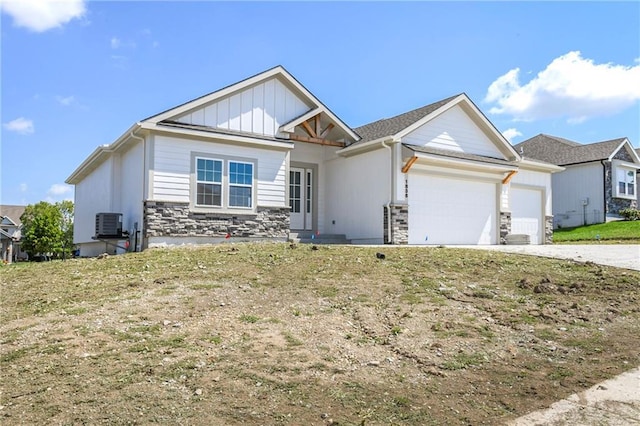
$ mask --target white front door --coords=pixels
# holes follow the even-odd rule
[[[312,230],[313,208],[312,202],[313,198],[313,173],[312,169],[290,167],[290,174],[289,202],[291,211],[290,214],[290,228],[297,230]]]

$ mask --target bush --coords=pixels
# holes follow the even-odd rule
[[[640,220],[640,210],[631,208],[627,208],[619,210],[619,215],[623,217],[625,221],[626,220],[631,221],[636,220]]]

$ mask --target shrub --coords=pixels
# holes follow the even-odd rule
[[[638,209],[630,208],[626,208],[619,211],[619,215],[623,217],[624,219],[629,221],[636,220],[640,220],[640,210]]]

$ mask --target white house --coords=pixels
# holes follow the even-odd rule
[[[563,168],[537,161],[524,160],[464,93],[409,112],[354,129],[349,127],[283,68],[279,66],[136,123],[114,142],[97,148],[66,180],[75,187],[75,241],[84,257],[105,251],[105,243],[96,239],[96,214],[104,212],[123,213],[123,229],[130,231],[132,250],[155,246],[253,238],[286,240],[293,230],[311,235],[341,234],[354,243],[429,244],[498,244],[509,234],[527,234],[536,245],[551,241],[551,174]]]
[[[554,226],[566,228],[604,222],[609,219],[619,219],[618,210],[626,208],[638,208],[637,174],[640,170],[640,157],[626,137],[595,143],[583,144],[554,136],[540,134],[514,146],[524,158],[536,159],[565,167],[562,172],[554,174],[552,180]]]

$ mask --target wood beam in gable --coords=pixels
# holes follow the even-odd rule
[[[346,145],[342,142],[335,141],[314,137],[310,137],[294,134],[290,134],[289,137],[290,140],[303,142],[314,143],[329,146],[343,147]]]

